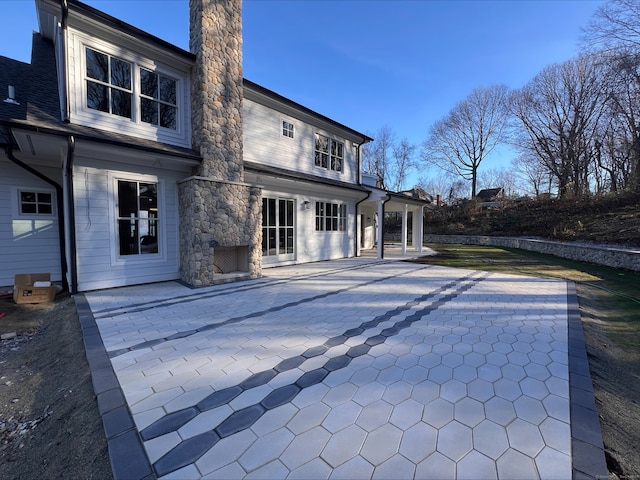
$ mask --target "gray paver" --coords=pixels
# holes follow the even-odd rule
[[[117,298],[106,291],[85,294],[93,316],[80,318],[92,340],[93,378],[108,432],[119,432],[112,457],[116,479],[128,472],[122,462],[130,460],[137,447],[145,452],[133,471],[173,478],[568,478],[572,470],[596,476],[602,464],[592,458],[602,440],[584,427],[594,421],[593,392],[578,341],[583,336],[567,334],[577,324],[570,290],[564,282],[361,258],[265,270],[265,279],[193,290],[172,282],[119,289]],[[576,373],[569,374],[573,356],[578,357]],[[572,451],[581,453],[579,469],[574,462]],[[574,410],[572,396],[581,402]],[[577,418],[584,428],[573,428]],[[100,330],[102,348],[94,327]]]

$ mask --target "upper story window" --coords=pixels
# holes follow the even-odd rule
[[[132,64],[122,60],[86,47],[87,106],[89,108],[132,119]]]
[[[339,172],[343,172],[344,154],[344,144],[335,140],[317,133],[315,135],[315,166],[328,169]]]
[[[105,54],[86,46],[86,100],[87,108],[104,112],[160,127],[176,130],[178,121],[177,88],[177,81],[164,75],[136,65],[112,55]]]
[[[53,194],[49,192],[29,191],[19,191],[20,214],[25,215],[53,215]]]
[[[282,123],[282,135],[286,137],[293,138],[294,138],[294,124],[291,123],[283,120]]]
[[[167,128],[176,129],[177,114],[176,89],[176,81],[167,77],[140,67],[141,103],[141,119],[143,122],[161,126]]]

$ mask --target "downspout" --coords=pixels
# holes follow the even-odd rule
[[[59,242],[61,269],[62,282],[64,290],[69,291],[69,285],[67,279],[67,266],[65,244],[64,214],[63,199],[63,189],[61,185],[35,169],[15,157],[13,153],[13,147],[9,144],[5,150],[8,159],[21,168],[27,171],[55,188],[56,192],[56,203],[58,220]]]
[[[73,182],[73,165],[75,150],[75,139],[73,135],[68,135],[67,140],[68,144],[67,155],[65,162],[65,170],[66,188],[68,196],[68,215],[69,235],[69,249],[71,265],[71,287],[70,292],[74,294],[78,293],[77,262],[76,251],[75,212],[75,208]]]
[[[63,91],[62,106],[62,121],[69,124],[70,118],[70,114],[69,91],[67,69],[67,53],[68,33],[67,28],[68,12],[69,10],[67,0],[61,0],[62,17],[61,22],[61,33],[60,40],[62,44],[60,50],[61,50],[60,59],[62,70]]]

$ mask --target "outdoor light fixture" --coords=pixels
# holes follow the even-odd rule
[[[304,200],[306,201],[303,201],[303,209],[306,210],[310,210],[311,206],[310,202],[308,200]]]
[[[8,97],[3,101],[6,103],[14,104],[15,105],[19,105],[19,102],[16,101],[15,96],[15,90],[14,86],[10,85],[8,87]]]

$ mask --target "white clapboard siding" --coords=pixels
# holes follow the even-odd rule
[[[130,167],[135,171],[107,170],[104,166],[85,158],[77,158],[74,170],[74,179],[78,281],[78,290],[83,291],[144,283],[179,279],[177,181],[185,177],[185,173],[139,167]],[[149,255],[118,257],[117,253],[116,236],[114,178],[127,178],[136,179],[147,175],[155,176],[160,184],[159,194],[163,197],[160,201],[160,234],[159,243],[162,254],[157,255]]]
[[[315,175],[347,183],[357,183],[357,170],[356,149],[351,142],[329,131],[302,122],[251,100],[245,99],[243,103],[243,154],[246,161],[273,166],[292,171]],[[315,166],[315,133],[319,133],[344,144],[344,155],[343,172],[338,172]],[[282,123],[283,119],[293,124],[295,128],[294,139],[282,135]]]
[[[15,273],[50,273],[53,281],[61,281],[61,275],[58,220],[55,201],[61,200],[56,198],[54,187],[0,156],[0,237],[0,286],[13,286]],[[53,215],[19,215],[19,190],[47,191],[54,195]],[[40,172],[57,182],[61,181],[58,170],[36,167]]]

